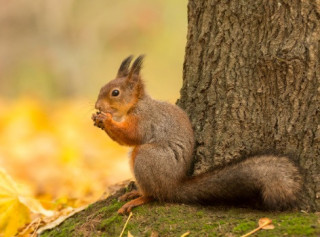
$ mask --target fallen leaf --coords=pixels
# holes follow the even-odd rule
[[[246,234],[241,236],[241,237],[245,237],[249,236],[263,228],[271,224],[272,222],[272,220],[268,218],[262,218],[260,219],[259,219],[258,223],[259,227],[253,230]],[[273,227],[274,229],[274,226]]]
[[[24,226],[25,227],[19,228],[18,233],[14,236],[18,237],[20,237],[33,236],[30,234],[33,234],[39,227],[43,222],[43,220],[40,217],[33,219],[33,221]]]
[[[40,227],[37,231],[37,235],[41,235],[41,233],[47,230],[50,230],[54,228],[60,224],[68,218],[83,210],[87,207],[87,205],[85,206],[74,209],[70,207],[66,208],[65,209],[58,212],[57,212],[55,216],[48,218],[44,218],[43,221],[46,224]]]
[[[134,237],[130,232],[129,230],[128,233],[128,237]]]
[[[266,230],[270,230],[275,228],[275,227],[272,223],[271,225],[272,220],[268,218],[261,218],[261,220],[260,218],[258,222],[259,226],[259,227],[263,226],[262,229]],[[267,224],[267,222],[271,224],[264,225],[266,222]]]
[[[6,172],[2,169],[0,169],[0,228],[2,231],[4,237],[13,236],[17,231],[20,227],[24,225],[30,221],[30,216],[31,212],[35,213],[39,213],[43,215],[49,216],[53,214],[53,212],[44,209],[39,202],[31,197],[20,188]]]

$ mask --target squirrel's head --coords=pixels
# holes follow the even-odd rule
[[[118,71],[117,75],[115,79],[111,81],[101,88],[95,107],[98,110],[103,112],[112,114],[113,117],[121,119],[125,115],[127,114],[129,110],[133,108],[139,99],[140,99],[145,95],[143,82],[140,75],[140,71],[142,66],[144,55],[140,55],[133,63],[130,69],[130,64],[134,56],[130,56],[123,60]]]

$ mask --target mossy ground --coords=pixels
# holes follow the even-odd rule
[[[262,230],[251,236],[266,236],[270,237],[289,236],[320,236],[320,213],[286,212],[265,212],[242,208],[211,207],[205,206],[193,206],[177,204],[168,204],[152,203],[137,208],[133,210],[133,215],[127,226],[124,236],[127,236],[128,229],[133,236],[150,236],[152,232],[157,232],[161,236],[180,236],[190,230],[190,236],[240,236],[256,228],[259,218],[266,217],[272,219],[276,229],[270,230]],[[74,236],[119,236],[128,216],[119,216],[116,211],[125,203],[119,202],[115,197],[111,197],[105,200],[100,201],[91,205],[86,209],[69,218],[57,227],[49,231],[44,232],[41,236],[45,237]]]

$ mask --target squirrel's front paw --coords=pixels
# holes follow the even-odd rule
[[[106,120],[110,119],[111,114],[107,114],[103,112],[98,112],[92,115],[92,119],[94,122],[94,126],[96,126],[102,129],[104,129],[104,124]]]

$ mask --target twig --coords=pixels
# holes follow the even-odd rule
[[[266,226],[272,223],[272,222],[270,219],[268,220],[262,224],[262,225],[257,228],[246,234],[241,236],[242,237],[246,237],[256,232]]]
[[[35,228],[33,234],[32,232],[32,237],[36,236],[36,233],[40,225],[41,221],[40,217],[39,219],[38,217],[37,226]]]
[[[132,213],[131,211],[126,222],[119,237],[123,237],[122,236],[128,223],[130,218],[131,218],[132,214]]]
[[[35,223],[39,221],[38,219],[41,219],[39,218],[40,217],[36,218],[31,222],[24,228],[23,229],[20,233],[19,231],[19,235],[26,235],[26,233],[30,230],[31,226],[35,224]]]
[[[185,237],[189,235],[190,233],[190,231],[189,231],[185,233],[180,236],[181,237]]]

